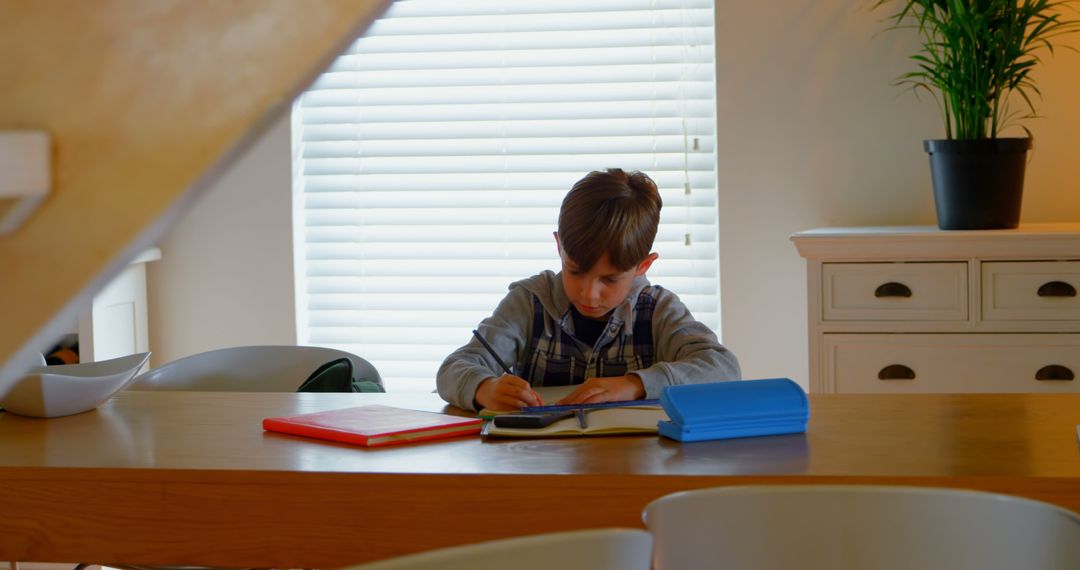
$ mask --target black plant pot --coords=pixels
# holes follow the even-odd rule
[[[1020,216],[1027,151],[1031,148],[1031,138],[999,138],[979,140],[924,140],[924,148],[929,156],[939,228],[945,230],[1009,229],[1017,227]]]

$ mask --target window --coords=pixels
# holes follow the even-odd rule
[[[651,280],[678,293],[700,321],[719,329],[713,6],[711,0],[548,0],[489,1],[399,0],[294,105],[294,172],[298,337],[301,343],[342,348],[373,361],[392,391],[433,389],[435,370],[448,353],[469,340],[471,329],[493,310],[511,282],[559,265],[553,238],[559,206],[570,185],[590,171],[614,166],[645,171],[659,184],[664,202]]]

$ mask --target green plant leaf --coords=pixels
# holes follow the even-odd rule
[[[1037,117],[1033,96],[1041,96],[1030,75],[1040,62],[1039,51],[1054,54],[1054,38],[1080,30],[1080,21],[1065,16],[1063,9],[1072,8],[1073,0],[897,0],[897,10],[886,18],[891,22],[887,29],[914,29],[921,36],[920,51],[910,56],[917,70],[900,75],[896,83],[907,85],[914,91],[925,89],[936,99],[942,112],[948,138],[971,139],[996,137],[998,132],[1015,120]],[[1022,100],[1029,112],[1024,114],[1009,109],[1009,99],[1014,94]],[[874,9],[893,3],[893,0],[876,0]]]

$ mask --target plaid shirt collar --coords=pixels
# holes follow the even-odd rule
[[[624,336],[632,334],[634,322],[634,305],[641,291],[650,284],[645,276],[637,276],[626,299],[614,310],[609,324],[622,327]],[[551,287],[551,300],[554,306],[548,306],[545,302],[544,307],[547,313],[565,330],[574,330],[571,324],[572,318],[570,310],[571,304],[564,288],[560,272],[553,276],[554,281]]]

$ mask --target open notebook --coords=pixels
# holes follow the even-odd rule
[[[586,428],[582,428],[577,417],[573,416],[561,419],[544,428],[512,428],[495,426],[493,421],[486,422],[481,435],[491,437],[527,438],[532,437],[567,437],[589,435],[648,434],[658,433],[658,422],[670,419],[660,405],[630,407],[589,409],[585,413]],[[577,386],[537,387],[536,390],[545,405],[555,404],[558,400],[572,392]],[[480,417],[489,418],[510,412],[494,412],[485,409],[478,412]]]
[[[648,434],[658,433],[658,422],[669,420],[666,412],[660,406],[644,406],[638,407],[603,408],[584,411],[586,427],[582,427],[577,417],[571,416],[561,419],[548,426],[540,428],[513,428],[496,426],[492,421],[487,422],[482,432],[483,436],[524,438],[533,437],[563,437],[591,435]]]

